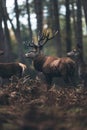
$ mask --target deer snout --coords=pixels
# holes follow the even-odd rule
[[[26,52],[25,57],[28,58],[28,53],[27,54]]]

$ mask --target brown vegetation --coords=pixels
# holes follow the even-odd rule
[[[68,87],[65,88],[57,86],[54,88],[52,87],[48,92],[47,90],[47,86],[40,81],[34,80],[28,76],[18,80],[13,81],[7,86],[0,87],[0,125],[2,129],[3,130],[86,130],[87,128],[87,88],[86,88],[81,85],[80,86],[76,88]]]

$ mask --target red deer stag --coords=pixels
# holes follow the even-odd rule
[[[25,57],[28,58],[34,59],[33,60],[34,66],[37,71],[43,72],[44,76],[45,74],[46,82],[47,82],[49,87],[48,86],[48,90],[52,82],[52,79],[55,77],[62,77],[66,83],[71,82],[72,79],[73,81],[75,69],[75,63],[72,59],[67,57],[61,58],[50,56],[46,56],[43,54],[42,54],[41,50],[42,50],[44,45],[46,44],[48,40],[52,39],[56,36],[57,32],[56,31],[54,35],[50,37],[50,33],[45,34],[47,33],[40,34],[38,40],[38,44],[33,43],[35,42],[29,43],[29,46],[33,48],[34,50],[31,51],[25,54]]]
[[[77,47],[71,51],[67,53],[67,56],[71,58],[76,62],[77,66],[77,74],[80,81],[82,80],[85,87],[86,85],[87,87],[87,65],[84,60],[82,54],[82,50],[80,46],[78,44]]]

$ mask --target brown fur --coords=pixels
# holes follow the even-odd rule
[[[20,78],[21,77],[23,73],[23,69],[24,69],[20,64],[20,63],[16,63],[14,62],[12,63],[0,63],[0,77],[5,78],[9,78],[14,75],[18,76]],[[21,63],[23,65],[25,66],[25,65]]]
[[[26,68],[26,65],[21,63],[14,62],[12,63],[0,63],[0,76],[1,78],[8,79],[12,77],[10,76],[14,76],[14,75],[20,78],[21,78]],[[4,53],[1,49],[0,52],[0,56],[4,54]]]
[[[43,72],[44,76],[45,75],[47,83],[50,84],[51,84],[53,78],[56,77],[62,77],[66,83],[70,81],[74,77],[75,71],[75,63],[72,59],[67,57],[65,58],[61,58],[49,56],[48,57],[40,54],[34,59],[34,66],[37,71]]]

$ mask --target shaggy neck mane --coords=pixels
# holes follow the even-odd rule
[[[45,61],[46,57],[44,54],[40,54],[36,56],[34,60],[34,66],[36,70],[42,72],[42,67]]]

